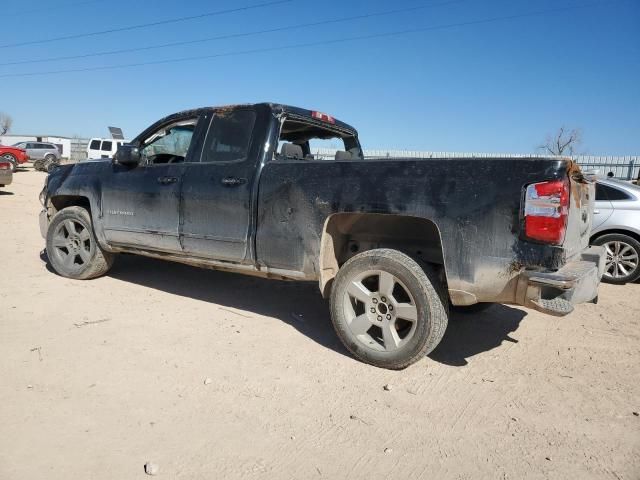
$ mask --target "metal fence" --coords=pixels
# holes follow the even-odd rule
[[[89,139],[77,138],[71,138],[71,146],[70,162],[80,162],[87,159],[87,148]]]
[[[586,170],[605,176],[612,173],[615,178],[627,180],[639,179],[640,171],[640,156],[600,156],[579,155],[570,157]],[[442,152],[399,150],[386,150],[364,149],[365,158],[442,158],[515,158],[548,158],[548,155],[532,154],[513,154],[469,152]],[[318,148],[311,151],[316,158],[329,160],[335,158],[336,149]]]
[[[605,176],[611,173],[616,178],[627,180],[639,179],[640,174],[640,156],[601,156],[579,155],[570,157],[586,170],[593,171],[601,175]],[[548,155],[532,154],[513,154],[469,152],[444,152],[401,150],[364,149],[365,158],[389,158],[393,157],[406,158],[502,158],[509,157],[514,158],[549,157]],[[71,138],[71,151],[70,162],[76,162],[86,160],[89,139],[77,138]],[[323,148],[312,149],[315,158],[327,160],[334,159],[337,149]]]

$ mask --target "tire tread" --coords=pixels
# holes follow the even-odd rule
[[[421,265],[411,257],[397,250],[385,248],[380,248],[366,251],[354,256],[341,267],[333,284],[331,296],[331,315],[333,326],[345,347],[357,358],[379,367],[395,370],[401,370],[421,359],[435,349],[442,339],[446,330],[448,322],[448,298],[445,287],[439,279],[436,270],[429,265]],[[341,281],[341,271],[344,276],[354,262],[361,262],[373,259],[375,257],[383,257],[391,260],[407,269],[416,280],[419,287],[426,298],[429,311],[430,331],[420,348],[411,355],[400,360],[393,360],[389,359],[382,361],[368,357],[364,357],[352,348],[342,337],[342,329],[336,320],[339,314],[337,310],[341,302],[337,297],[343,292],[338,292],[336,287]]]
[[[101,249],[95,237],[93,226],[89,212],[84,208],[77,206],[71,206],[63,209],[56,213],[49,224],[49,229],[62,218],[74,217],[78,217],[85,221],[90,227],[90,233],[95,244],[95,254],[87,270],[82,271],[79,275],[72,276],[56,268],[56,272],[66,277],[82,280],[93,279],[105,275],[112,267],[114,260],[114,255]],[[49,235],[47,235],[47,249],[49,249]]]

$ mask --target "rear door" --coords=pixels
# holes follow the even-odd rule
[[[596,193],[594,209],[593,229],[595,230],[608,220],[613,212],[613,206],[609,198],[607,191],[608,187],[607,187],[601,183],[596,183]]]
[[[100,154],[101,158],[111,158],[113,155],[112,151],[114,143],[112,140],[103,140],[101,146],[101,152]]]
[[[240,262],[248,258],[248,236],[250,221],[252,191],[258,155],[261,148],[259,140],[253,135],[257,113],[250,107],[214,112],[205,139],[201,157],[192,163],[186,163],[182,194],[181,234],[184,252],[188,255],[221,260]]]
[[[87,153],[88,159],[95,159],[100,158],[100,151],[101,141],[98,139],[92,139],[89,144],[87,148]]]

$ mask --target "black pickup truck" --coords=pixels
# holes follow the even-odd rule
[[[450,305],[472,307],[493,302],[521,305],[558,316],[570,313],[576,303],[595,302],[605,260],[602,247],[588,247],[595,187],[570,160],[547,158],[462,158],[456,159],[364,158],[356,129],[324,113],[276,104],[259,104],[196,109],[171,115],[153,124],[131,143],[120,148],[113,160],[90,161],[59,167],[49,174],[40,198],[44,206],[39,221],[52,268],[62,276],[85,280],[106,274],[119,252],[140,254],[205,267],[289,280],[319,281],[320,293],[329,299],[332,322],[341,341],[359,359],[384,368],[403,369],[437,347],[446,329]],[[331,159],[315,158],[311,145],[319,139],[329,139],[344,147]]]

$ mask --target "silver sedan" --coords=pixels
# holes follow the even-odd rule
[[[640,187],[630,183],[610,178],[598,178],[596,186],[596,196],[593,225],[591,235],[591,244],[604,246],[607,254],[607,259],[603,281],[616,284],[621,284],[634,281],[640,278]]]

